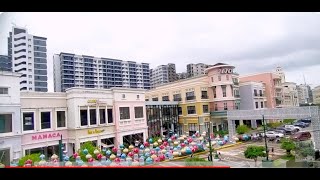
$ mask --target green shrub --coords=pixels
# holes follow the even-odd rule
[[[212,162],[208,161],[207,161],[204,159],[197,156],[193,156],[195,157],[190,157],[186,159],[185,158],[185,162],[186,166],[211,166],[212,164]]]
[[[296,145],[295,144],[292,140],[288,139],[283,139],[285,140],[282,140],[281,144],[281,148],[285,150],[286,150],[288,158],[290,155],[291,157],[291,150],[294,150]]]
[[[35,162],[39,162],[41,160],[40,157],[41,154],[39,153],[35,153],[37,154],[33,154],[27,155],[21,158],[18,163],[18,166],[24,166],[25,162],[29,159],[32,160],[32,166],[33,166]]]
[[[88,154],[89,154],[93,157],[91,158],[97,159],[96,155],[94,154],[94,150],[99,148],[95,147],[91,141],[88,141],[81,145],[80,150],[78,152],[82,160],[85,162],[87,161],[86,156],[87,155],[83,153],[83,150],[86,149],[88,150]]]
[[[285,124],[294,124],[292,123],[296,120],[294,119],[284,119],[283,122]]]
[[[267,127],[272,128],[276,128],[284,124],[280,122],[275,122],[273,123],[267,123]]]
[[[216,131],[213,133],[217,135],[218,133],[219,136],[223,136],[229,133],[227,132],[229,131],[219,130],[220,131]]]
[[[250,131],[250,129],[246,126],[248,125],[241,125],[237,127],[236,130],[238,134],[244,134]]]

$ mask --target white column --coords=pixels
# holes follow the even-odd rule
[[[90,108],[91,107],[87,106],[87,124],[90,125]]]
[[[105,109],[105,114],[106,124],[108,124],[108,108],[106,104]]]
[[[96,115],[97,125],[100,125],[100,116],[99,105],[97,105],[96,108]]]

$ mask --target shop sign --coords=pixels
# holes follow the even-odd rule
[[[95,99],[90,99],[92,100],[88,100],[87,103],[97,103],[97,100]]]
[[[104,129],[96,129],[92,130],[88,130],[88,134],[96,134],[104,132]]]
[[[32,136],[32,140],[37,140],[50,139],[59,137],[62,135],[59,133],[48,133],[46,134],[34,135]]]
[[[232,74],[233,73],[233,69],[225,68],[224,69],[220,69],[219,68],[218,73],[225,74]]]

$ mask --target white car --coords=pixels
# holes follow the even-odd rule
[[[284,137],[284,134],[273,131],[270,131],[266,132],[266,137],[269,138],[280,138]],[[262,133],[262,136],[264,136],[264,133]]]
[[[292,125],[285,125],[284,128],[287,128],[292,130],[296,130],[298,132],[302,130],[300,127]]]

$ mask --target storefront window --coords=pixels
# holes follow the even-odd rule
[[[102,147],[105,147],[111,149],[114,147],[114,138],[113,137],[111,138],[101,139],[101,143]]]
[[[0,149],[0,163],[6,165],[4,166],[9,166],[10,164],[10,149]]]
[[[12,114],[0,114],[0,133],[7,133],[12,132]]]
[[[66,111],[57,111],[57,125],[58,129],[60,127],[66,127],[66,120],[65,117],[66,119],[65,112]]]
[[[90,109],[90,125],[96,125],[97,124],[96,117],[96,109]]]
[[[23,115],[23,130],[26,131],[30,130],[34,130],[34,113],[32,112],[24,112]]]
[[[106,118],[105,109],[99,109],[100,123],[101,124],[105,124],[106,122]]]
[[[87,110],[80,110],[80,116],[81,126],[85,126],[88,125],[88,118],[87,120],[88,116],[87,118],[88,114],[87,116]]]
[[[50,112],[41,112],[41,129],[47,129],[51,128],[51,121]]]
[[[49,146],[36,148],[32,149],[25,150],[25,154],[27,155],[39,153],[44,154],[46,158],[50,158],[53,154],[59,155],[59,145],[52,145],[54,146]],[[66,148],[66,144],[63,144],[62,149],[60,150],[64,151]]]

